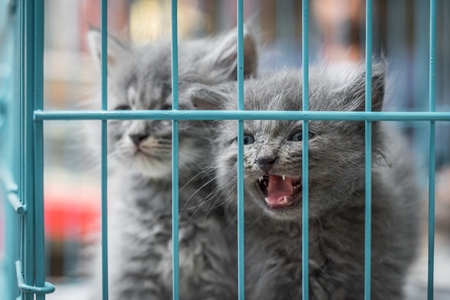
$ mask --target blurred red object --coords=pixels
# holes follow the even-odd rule
[[[76,240],[82,242],[100,230],[100,199],[98,190],[89,190],[89,189],[76,192],[65,189],[60,189],[48,188],[45,194],[44,218],[46,239],[53,241],[61,241],[69,239]]]

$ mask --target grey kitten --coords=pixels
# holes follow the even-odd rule
[[[139,120],[121,121],[113,120],[108,122],[108,162],[111,168],[109,196],[110,212],[108,233],[109,239],[109,299],[170,299],[172,295],[172,213],[172,176],[171,172],[172,122],[167,120]],[[210,155],[211,126],[201,121],[179,121],[179,254],[180,268],[179,291],[181,299],[236,299],[236,267],[233,244],[222,233],[225,222],[221,208],[213,209],[214,195],[214,185],[201,170]],[[172,105],[171,90],[171,41],[155,41],[140,47],[127,47],[110,37],[108,43],[108,86],[109,108],[119,110],[170,110]],[[179,89],[181,93],[194,82],[209,85],[236,79],[236,29],[220,38],[179,41]],[[246,59],[245,76],[249,77],[255,74],[257,57],[255,37],[246,29],[244,54]],[[100,60],[100,32],[93,31],[88,36],[93,57]],[[94,283],[97,287],[92,299],[100,299],[101,275],[100,267],[96,266]],[[179,98],[179,110],[196,109],[195,103],[186,98]]]
[[[302,292],[301,228],[302,202],[302,121],[288,121],[263,120],[264,121],[244,121],[245,223],[246,299],[300,299]],[[309,299],[364,299],[364,178],[365,138],[364,121],[309,121]],[[372,299],[402,299],[405,275],[415,256],[418,235],[420,194],[416,185],[413,164],[404,148],[402,140],[395,131],[382,122],[373,122],[372,211],[372,271],[371,275]],[[313,111],[363,111],[365,107],[365,71],[363,65],[334,67],[320,66],[310,68],[309,108]],[[302,77],[299,71],[280,71],[267,77],[245,81],[245,110],[302,111]],[[221,121],[217,130],[215,167],[217,182],[227,199],[226,206],[234,219],[237,199],[237,142],[237,121]],[[189,94],[200,106],[231,110],[236,110],[236,86],[232,84],[213,88],[196,88]],[[385,82],[385,63],[374,64],[372,77],[373,111],[380,111],[383,103]]]

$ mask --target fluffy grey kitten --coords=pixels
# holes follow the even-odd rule
[[[257,120],[244,122],[245,250],[247,299],[301,299],[302,290],[301,227],[302,203],[302,121]],[[364,299],[364,213],[365,205],[364,166],[365,124],[360,121],[309,121],[309,299]],[[372,248],[371,273],[372,299],[403,299],[402,289],[406,273],[414,257],[417,242],[419,219],[419,192],[416,186],[413,164],[404,148],[402,140],[395,131],[382,122],[373,122],[372,177]],[[365,71],[363,65],[334,67],[320,66],[310,68],[309,89],[309,108],[313,111],[363,111],[365,107]],[[302,77],[299,71],[280,71],[271,76],[245,81],[245,110],[302,111]],[[221,121],[217,131],[215,167],[217,182],[227,199],[226,205],[234,219],[237,199],[237,141],[237,121]],[[190,95],[200,106],[232,110],[236,109],[236,86],[232,84],[219,87],[193,89]],[[372,77],[373,111],[380,111],[383,103],[385,84],[385,63],[374,64]]]
[[[141,120],[119,121],[108,121],[108,162],[111,167],[109,187],[109,299],[170,299],[172,295],[172,179],[171,175],[172,122],[168,120]],[[179,252],[180,270],[179,291],[181,299],[236,299],[236,278],[233,241],[229,242],[222,233],[224,224],[223,210],[213,208],[214,197],[213,184],[201,171],[210,154],[210,125],[201,121],[179,121],[179,128]],[[108,102],[110,110],[170,110],[172,105],[171,90],[171,41],[155,41],[140,47],[127,47],[110,37],[108,43]],[[179,87],[180,93],[194,82],[209,85],[236,79],[236,29],[220,38],[179,41]],[[245,76],[252,76],[256,71],[256,46],[254,37],[246,28],[245,35]],[[100,60],[100,32],[93,31],[88,36],[93,57]],[[100,299],[101,275],[100,265],[95,265],[95,294],[91,299]],[[186,98],[179,98],[179,110],[196,109],[195,103]]]

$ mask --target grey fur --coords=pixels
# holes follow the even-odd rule
[[[309,121],[309,130],[312,135],[309,141],[309,299],[364,299],[364,156],[364,121]],[[268,208],[257,184],[258,179],[267,173],[258,165],[257,160],[267,156],[276,159],[268,173],[301,179],[302,161],[302,142],[289,140],[294,134],[302,131],[302,121],[264,121],[244,121],[245,135],[254,137],[255,143],[244,146],[245,198],[245,222],[246,300],[300,299],[302,292],[301,194],[296,196],[300,203],[293,208],[275,211]],[[403,285],[406,273],[415,255],[418,235],[420,194],[416,185],[413,164],[398,133],[383,122],[373,122],[372,149],[372,271],[371,276],[372,300],[403,299]],[[365,70],[363,65],[343,65],[335,67],[323,65],[309,68],[309,109],[313,111],[364,111]],[[247,80],[244,87],[246,110],[259,110],[302,111],[302,77],[300,72],[283,70],[267,77]],[[237,187],[236,163],[237,159],[237,121],[221,121],[217,130],[215,167],[218,184],[226,198],[226,206],[231,219],[235,218]],[[193,101],[210,108],[236,110],[236,84],[230,84],[212,88],[198,88],[190,91]],[[373,111],[381,110],[384,96],[385,76],[385,63],[374,64],[372,77]]]
[[[109,300],[125,299],[170,299],[172,295],[172,240],[171,236],[172,220],[172,185],[171,162],[172,122],[163,120],[108,121],[108,141],[109,163],[111,167],[109,195],[110,224],[108,228],[109,244]],[[222,208],[213,208],[215,199],[213,181],[201,170],[210,155],[210,128],[205,121],[179,121],[179,221],[180,299],[237,299],[236,272],[234,241],[221,234],[225,223]],[[171,44],[167,41],[156,41],[141,47],[127,48],[112,38],[108,39],[109,109],[130,109],[134,110],[171,109]],[[179,89],[181,93],[194,82],[209,85],[236,79],[236,30],[220,38],[185,41],[179,42]],[[246,76],[253,76],[256,71],[256,43],[250,32],[246,28],[245,35]],[[92,54],[99,62],[100,32],[90,32],[89,37]],[[91,299],[100,299],[101,273],[99,263],[94,272],[94,293]],[[179,97],[179,109],[196,109],[190,99]],[[140,153],[136,152],[138,148],[133,143],[133,137],[139,141]],[[93,134],[98,144],[99,135]],[[92,100],[100,102],[98,97]]]

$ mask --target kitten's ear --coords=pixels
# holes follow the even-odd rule
[[[204,73],[215,83],[233,80],[237,80],[237,39],[238,33],[236,28],[230,32],[217,40],[217,48],[206,56],[203,60]],[[256,36],[248,24],[244,26],[243,38],[244,36],[244,77],[247,78],[256,75],[258,56]]]
[[[387,65],[388,64],[384,61],[377,63],[373,64],[372,69],[372,111],[381,111],[383,104],[385,92],[385,82]],[[364,71],[359,74],[350,86],[346,88],[345,94],[347,95],[348,110],[361,111],[365,111],[365,98],[366,76],[366,72]]]
[[[107,42],[107,53],[108,73],[113,70],[117,65],[121,58],[127,54],[128,48],[116,39],[108,35]],[[88,44],[91,56],[94,60],[95,64],[101,69],[102,44],[101,39],[101,31],[93,29],[88,32],[87,37]]]
[[[202,110],[219,110],[223,108],[223,106],[227,100],[227,96],[219,87],[215,87],[203,86],[198,85],[190,89],[186,92],[186,96],[188,97],[192,104],[195,109]]]

